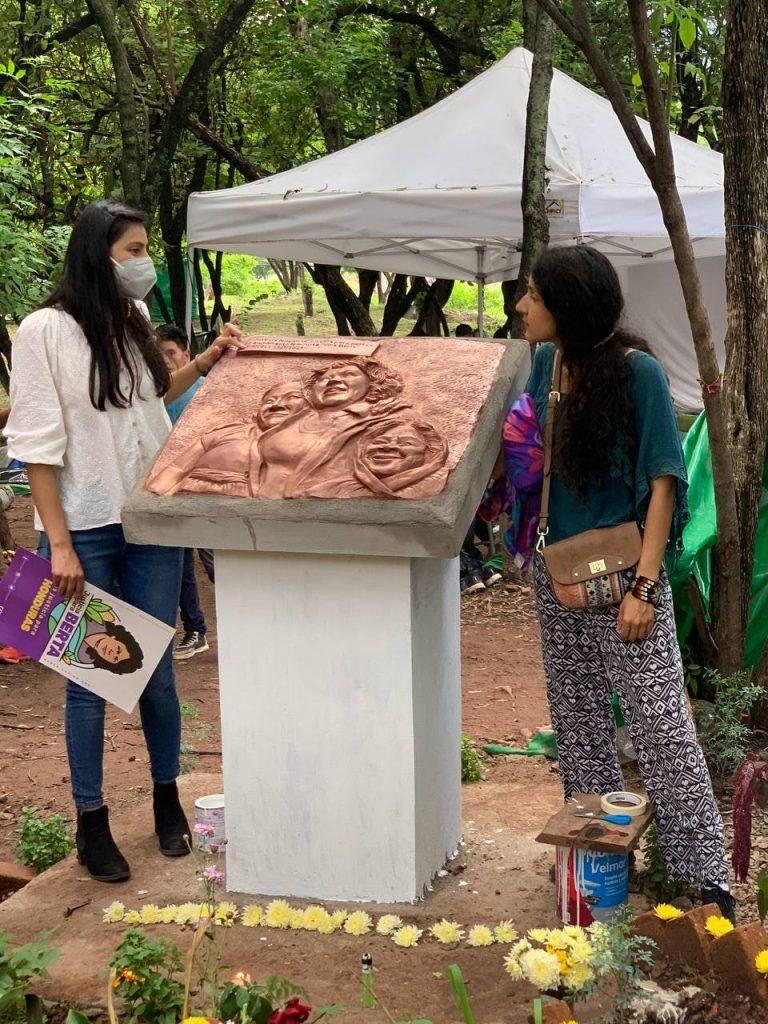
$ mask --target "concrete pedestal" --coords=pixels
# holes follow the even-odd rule
[[[227,838],[227,886],[232,891],[334,900],[398,902],[415,899],[456,848],[460,833],[460,707],[459,592],[457,559],[350,556],[219,550],[216,555],[216,587]]]

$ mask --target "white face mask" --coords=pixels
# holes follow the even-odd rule
[[[121,262],[112,259],[117,286],[122,295],[136,299],[144,299],[157,282],[157,276],[153,262],[149,256],[140,258],[134,258]]]

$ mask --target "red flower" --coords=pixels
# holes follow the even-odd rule
[[[268,1019],[267,1024],[303,1024],[308,1018],[311,1012],[311,1007],[301,1004],[298,998],[294,997],[288,1001],[283,1009],[275,1011]]]

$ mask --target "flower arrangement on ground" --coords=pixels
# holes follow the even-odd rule
[[[506,972],[515,980],[527,980],[542,992],[567,994],[574,998],[583,992],[596,978],[593,963],[595,956],[595,948],[589,932],[577,926],[567,926],[561,929],[536,928],[529,931],[526,937],[513,944],[504,961]]]

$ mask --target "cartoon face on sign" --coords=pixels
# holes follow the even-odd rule
[[[253,498],[364,497],[421,497],[442,490],[446,475],[438,476],[448,460],[448,446],[444,438],[404,397],[406,381],[399,371],[370,356],[351,356],[312,367],[293,379],[286,378],[255,394],[251,418],[247,421],[213,424],[160,470],[151,472],[146,487],[157,494],[204,493]]]
[[[48,619],[48,630],[54,641],[46,653],[57,657],[66,665],[75,665],[81,668],[94,668],[120,675],[131,673],[141,668],[143,663],[143,653],[135,637],[118,622],[113,608],[100,599],[94,597],[89,602],[82,617],[73,614],[71,624],[67,610],[68,602],[62,601],[53,608]]]

